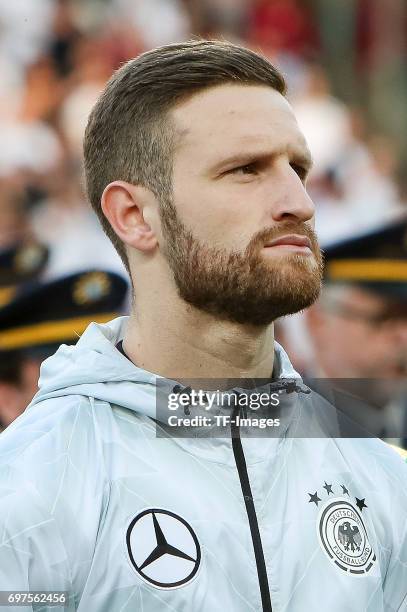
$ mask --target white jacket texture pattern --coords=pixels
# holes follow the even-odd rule
[[[316,402],[293,369],[282,347],[276,346],[272,388],[280,391],[286,416],[274,437],[244,437],[235,426],[235,437],[157,437],[155,398],[158,376],[133,365],[115,346],[123,338],[124,316],[105,325],[91,324],[75,347],[63,346],[41,366],[40,390],[28,408],[0,437],[0,591],[67,591],[66,607],[39,602],[1,608],[9,611],[63,612],[308,612],[407,612],[407,464],[387,445],[377,439],[336,437],[323,433],[326,401]],[[312,422],[312,435],[294,435],[300,419]],[[177,381],[160,380],[171,390]],[[285,386],[285,379],[299,381],[292,387]]]

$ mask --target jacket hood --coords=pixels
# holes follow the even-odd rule
[[[156,387],[159,380],[160,389],[168,387],[169,393],[178,381],[166,379],[136,366],[117,349],[116,345],[123,337],[128,317],[120,317],[105,324],[90,324],[75,346],[62,345],[55,354],[42,363],[41,367],[38,392],[32,400],[31,405],[53,398],[75,395],[89,397],[128,409],[152,418],[156,416],[155,404],[156,396]],[[301,381],[299,374],[294,370],[284,350],[279,344],[275,342],[275,355],[273,379],[288,379]]]

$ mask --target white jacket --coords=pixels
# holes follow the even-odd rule
[[[156,376],[135,366],[114,347],[123,336],[124,317],[105,325],[91,324],[75,347],[63,346],[41,366],[40,390],[27,411],[0,436],[0,591],[68,591],[67,608],[39,605],[9,608],[14,611],[151,612],[316,612],[394,612],[407,610],[407,467],[394,451],[377,439],[343,439],[324,436],[298,437],[292,434],[300,419],[315,421],[322,432],[327,407],[301,391],[301,383],[280,346],[276,347],[274,378],[298,378],[295,392],[283,393],[287,415],[276,436],[259,438],[156,437],[155,406]],[[276,380],[271,387],[282,390],[281,380]],[[175,382],[160,379],[171,390]]]

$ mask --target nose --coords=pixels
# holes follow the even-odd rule
[[[274,177],[272,189],[273,189],[272,206],[271,214],[275,222],[287,221],[291,220],[304,222],[313,221],[315,213],[315,206],[307,192],[304,184],[293,167],[286,161],[282,161],[279,167],[278,175]]]

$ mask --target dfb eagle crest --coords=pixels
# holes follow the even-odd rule
[[[365,498],[353,497],[347,485],[326,482],[322,489],[326,491],[326,495],[318,490],[309,494],[308,503],[316,506],[319,510],[317,521],[317,536],[322,549],[333,563],[342,570],[354,575],[366,575],[376,563],[377,558],[370,542],[365,522],[365,515],[362,516],[363,510],[368,508]]]
[[[360,551],[361,547],[362,539],[359,529],[356,525],[352,527],[349,521],[345,521],[338,529],[338,535],[340,542],[344,547],[346,551],[351,550],[353,553],[355,550]]]

